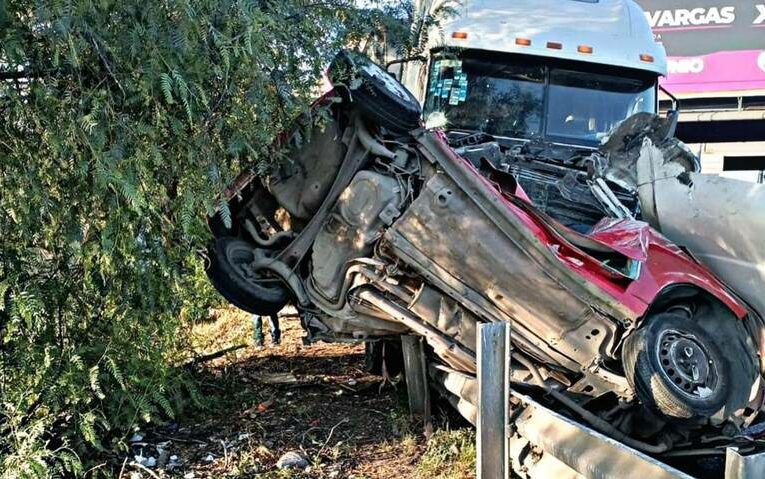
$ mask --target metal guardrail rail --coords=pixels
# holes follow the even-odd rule
[[[629,447],[595,430],[546,407],[529,397],[513,391],[510,387],[510,325],[506,323],[481,324],[478,342],[478,363],[479,399],[477,423],[477,474],[479,479],[507,479],[511,477],[511,469],[522,470],[526,477],[533,479],[693,479],[693,477],[635,449]],[[765,479],[765,454],[742,456],[732,448],[727,451],[725,479]],[[535,449],[535,455],[525,455],[526,460],[521,459],[521,450],[527,451],[531,444]],[[512,426],[510,415],[511,397],[513,401]]]

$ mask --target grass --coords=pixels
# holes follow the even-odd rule
[[[287,320],[282,324],[284,345],[259,351],[249,347],[205,363],[198,374],[208,409],[197,411],[183,420],[185,445],[174,444],[173,450],[186,464],[183,470],[167,477],[179,478],[188,471],[194,471],[196,479],[246,479],[379,479],[393,477],[404,479],[475,479],[475,435],[472,429],[450,429],[446,415],[436,422],[440,428],[425,442],[422,423],[411,419],[407,410],[405,388],[388,386],[384,389],[374,386],[355,395],[346,387],[350,378],[359,381],[358,389],[365,379],[360,349],[342,345],[318,344],[303,348],[300,341],[301,331],[297,321]],[[193,337],[194,345],[199,354],[208,354],[236,344],[251,344],[250,315],[231,309],[216,310],[211,321],[195,324]],[[289,372],[323,378],[313,386],[269,385],[258,380],[263,373]],[[275,470],[276,460],[287,450],[302,450],[312,466],[305,470]],[[253,412],[258,404],[273,403],[265,412]],[[203,459],[210,451],[216,459],[210,464]],[[200,448],[193,441],[200,440],[208,445]],[[249,434],[246,440],[236,440],[243,433]],[[222,441],[229,443],[225,450]]]
[[[251,315],[231,307],[211,311],[209,321],[201,321],[193,325],[191,329],[191,346],[199,355],[213,353],[231,346],[242,344],[252,344],[252,334]],[[233,362],[244,352],[239,352],[226,358],[221,358],[217,363]]]
[[[476,460],[475,431],[471,429],[452,430],[437,430],[429,439],[426,450],[420,459],[416,471],[416,478],[421,479],[466,479],[475,477]]]

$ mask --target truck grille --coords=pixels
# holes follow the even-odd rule
[[[535,206],[564,225],[581,232],[586,232],[607,214],[587,185],[587,176],[584,172],[570,168],[536,161],[517,161],[508,164],[509,171],[517,180]],[[609,184],[616,196],[634,215],[638,214],[638,200],[633,194],[615,185]]]

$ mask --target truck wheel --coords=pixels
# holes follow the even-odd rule
[[[247,312],[260,315],[268,315],[278,312],[286,305],[290,298],[289,293],[285,286],[277,279],[264,277],[252,271],[248,266],[254,259],[254,247],[249,243],[240,239],[231,237],[223,237],[216,239],[209,249],[209,262],[206,272],[216,290],[232,304]]]
[[[335,58],[329,68],[329,77],[344,99],[352,103],[365,118],[385,128],[395,134],[405,134],[420,127],[421,110],[418,100],[400,82],[390,75],[382,68],[363,55],[343,50]]]
[[[745,407],[756,376],[749,366],[749,361],[732,360],[738,355],[749,357],[745,338],[733,345],[722,341],[718,335],[710,335],[691,318],[671,313],[661,313],[649,318],[643,326],[625,340],[622,359],[627,378],[641,402],[649,407],[657,410],[667,418],[688,421],[704,422],[711,418],[721,422],[733,416],[735,412]]]

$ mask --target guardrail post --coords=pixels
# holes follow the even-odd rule
[[[480,324],[477,349],[479,398],[477,428],[477,479],[509,479],[508,439],[507,432],[508,425],[510,350],[510,325],[506,323]]]
[[[736,448],[730,447],[726,449],[726,458],[725,479],[762,479],[765,475],[765,453],[754,454],[746,456],[740,454]]]

